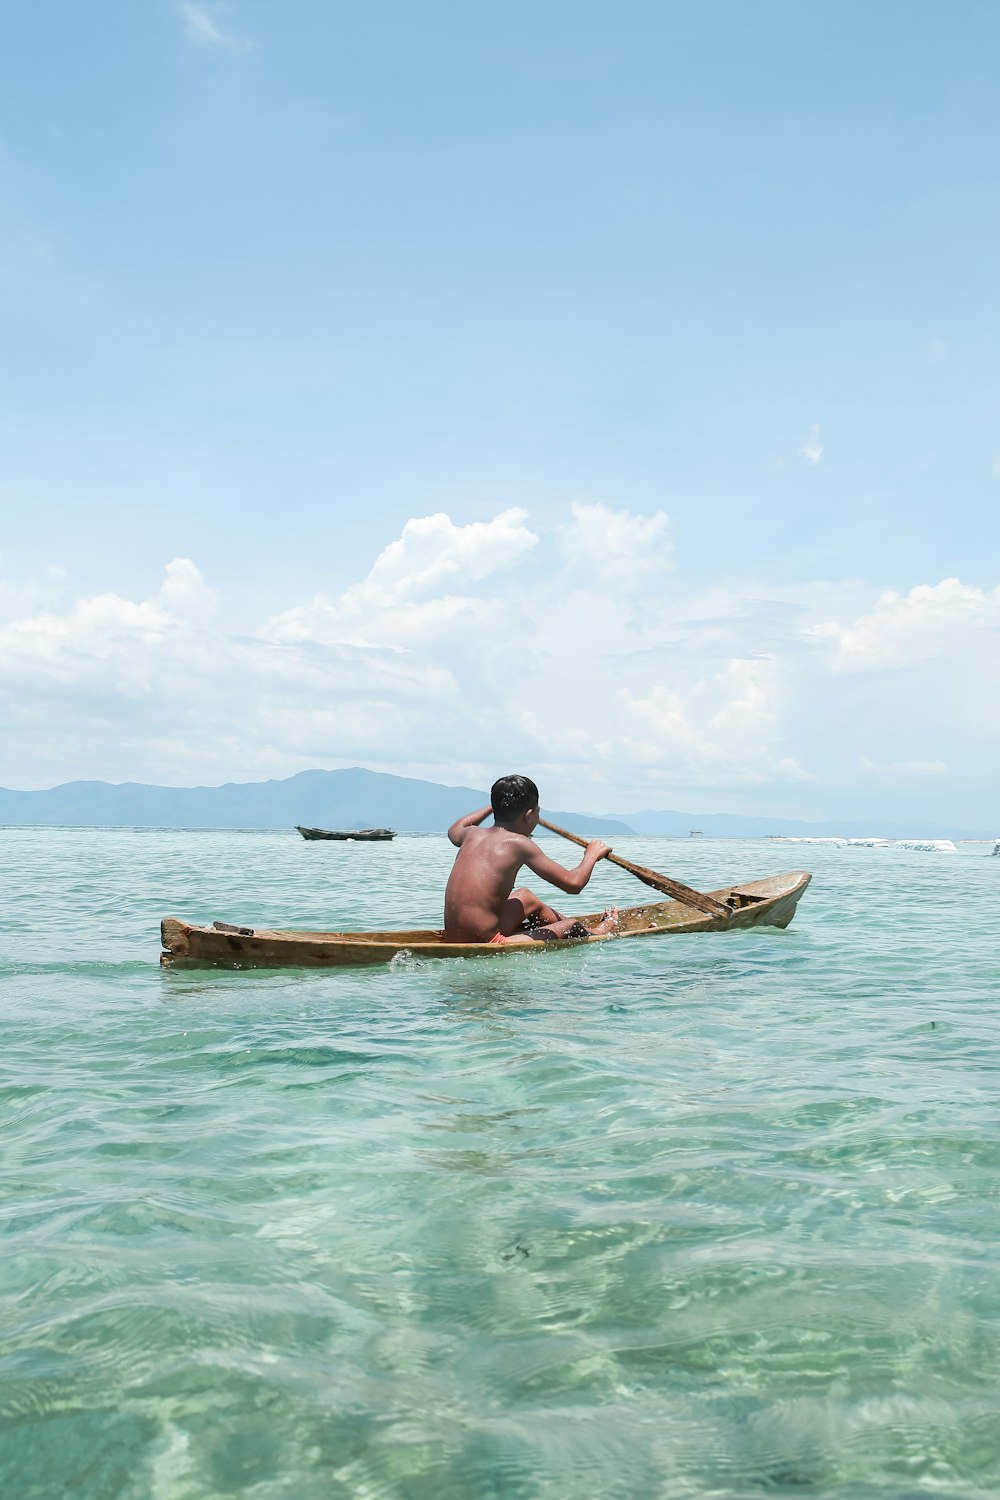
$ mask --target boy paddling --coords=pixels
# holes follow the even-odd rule
[[[618,908],[608,908],[600,922],[589,928],[576,919],[563,917],[525,887],[514,889],[515,878],[523,864],[563,892],[577,894],[586,886],[597,862],[611,852],[610,846],[597,839],[588,843],[578,867],[570,871],[547,856],[531,838],[540,818],[539,793],[534,781],[519,774],[501,777],[491,789],[491,805],[458,819],[447,832],[450,840],[459,849],[446,890],[443,938],[448,942],[524,943],[555,938],[581,937],[612,932],[618,927]],[[495,826],[485,829],[479,827],[492,812]]]

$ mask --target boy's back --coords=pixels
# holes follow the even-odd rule
[[[491,828],[470,827],[464,835],[446,888],[444,914],[445,933],[449,941],[490,941],[500,930],[505,907],[525,858],[525,847],[532,841],[499,825]]]
[[[571,918],[564,918],[526,888],[513,889],[518,872],[524,864],[560,890],[576,894],[586,886],[596,862],[610,852],[609,846],[598,840],[590,841],[578,866],[570,871],[546,855],[530,837],[540,818],[538,789],[529,778],[513,774],[495,782],[490,805],[457,820],[449,830],[449,839],[459,850],[445,893],[444,939],[451,942],[526,942],[534,939],[586,935],[587,929]],[[591,931],[611,931],[617,923],[617,913],[611,913]],[[492,812],[496,826],[485,829],[480,826]]]

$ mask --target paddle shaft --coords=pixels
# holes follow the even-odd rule
[[[705,913],[715,917],[729,917],[732,909],[713,898],[670,878],[649,869],[636,865],[611,853],[606,856],[609,862],[625,870],[649,886]],[[541,818],[538,823],[544,828],[585,848],[589,841]]]

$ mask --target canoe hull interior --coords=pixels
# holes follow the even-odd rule
[[[538,955],[589,944],[660,935],[721,932],[760,926],[787,928],[811,877],[807,872],[796,871],[711,892],[719,901],[733,902],[732,914],[726,918],[712,917],[672,900],[621,910],[621,927],[616,934],[527,944],[445,943],[438,931],[425,929],[358,933],[255,929],[224,924],[203,927],[168,918],[161,923],[162,963],[165,967],[283,968],[288,967],[322,968],[386,963],[403,951],[420,957],[463,958],[478,956]],[[584,921],[597,922],[599,913],[583,917]]]

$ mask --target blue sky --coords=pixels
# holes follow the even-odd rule
[[[498,9],[435,3],[344,6],[301,0],[92,0],[88,5],[0,7],[0,712],[0,784],[31,787],[82,776],[189,783],[286,775],[305,766],[355,764],[478,784],[513,766],[534,771],[564,804],[610,809],[676,805],[825,817],[862,811],[989,822],[997,810],[1000,440],[997,284],[1000,13],[991,4],[514,4]]]

